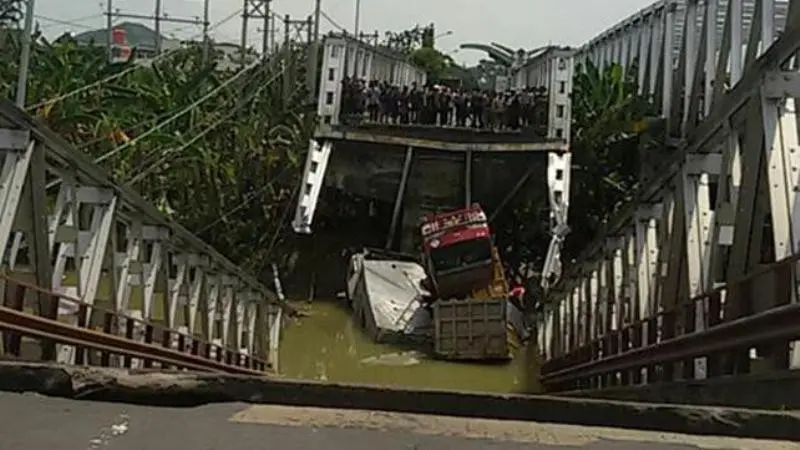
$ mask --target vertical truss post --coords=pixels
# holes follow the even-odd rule
[[[295,233],[304,234],[310,234],[314,215],[323,185],[328,163],[332,150],[332,142],[328,141],[321,146],[314,139],[309,142],[309,148],[305,164],[302,181],[303,182],[299,196],[294,219],[292,225]]]
[[[561,275],[561,267],[560,254],[564,240],[569,232],[568,217],[571,158],[571,153],[560,154],[551,152],[548,156],[548,189],[551,212],[551,240],[543,268],[541,284],[543,288],[548,289],[556,282]]]
[[[30,133],[26,131],[9,129],[0,129],[0,150],[4,155],[4,160],[0,177],[0,207],[3,213],[0,217],[0,261],[5,261],[7,254],[8,244],[12,235],[12,230],[30,165],[36,143],[30,139]],[[12,269],[15,261],[8,260],[8,264]]]
[[[393,244],[400,220],[401,212],[404,200],[413,159],[414,149],[412,146],[408,146],[405,156],[399,183],[395,198],[390,226],[385,248],[389,249]]]
[[[767,174],[775,256],[777,260],[785,259],[800,252],[800,197],[797,193],[800,189],[800,180],[797,175],[800,171],[800,155],[797,150],[800,146],[800,140],[798,134],[798,119],[796,109],[800,104],[797,100],[800,96],[800,75],[796,70],[792,72],[775,73],[768,77],[762,88],[761,97],[765,156],[767,160]],[[790,366],[797,367],[800,363],[800,346],[795,341],[792,346]],[[798,302],[798,273],[793,276],[792,302]],[[772,37],[768,33],[765,38]]]

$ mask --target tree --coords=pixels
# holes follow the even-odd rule
[[[575,258],[589,245],[609,219],[625,201],[630,199],[638,181],[641,152],[652,153],[651,131],[642,127],[655,113],[649,97],[639,95],[635,64],[625,70],[619,65],[610,65],[601,70],[590,63],[577,67],[573,82],[571,143],[572,159],[571,191],[569,221],[573,228],[566,240],[563,255],[565,259]],[[529,279],[532,267],[541,267],[549,241],[549,204],[547,196],[539,185],[529,184],[509,203],[510,212],[494,228],[497,243],[503,254],[509,278],[518,282],[528,281],[529,291],[538,292],[530,297],[539,302],[543,293],[538,291],[538,278]],[[540,181],[534,174],[534,182]],[[539,171],[544,172],[543,164]]]
[[[11,28],[19,25],[19,23],[22,19],[24,14],[24,8],[25,4],[24,0],[0,0],[0,27],[5,28]]]
[[[410,53],[409,58],[410,62],[425,70],[430,78],[435,80],[440,79],[445,71],[452,62],[453,61],[434,48],[427,47],[423,47],[415,50]]]
[[[152,64],[144,65],[134,59],[124,64],[108,64],[104,47],[87,46],[65,37],[52,44],[36,33],[32,53],[27,103],[36,103],[96,82],[98,87],[59,101],[44,102],[31,112],[61,136],[96,159],[104,157],[103,164],[118,182],[131,184],[166,213],[233,260],[257,272],[271,262],[284,262],[276,256],[290,253],[278,251],[290,235],[287,225],[280,220],[291,205],[301,173],[300,164],[315,122],[302,81],[306,54],[305,47],[294,48],[286,63],[289,72],[277,73],[280,65],[264,62],[170,123],[164,121],[213,92],[237,73],[217,65],[203,65],[200,44],[170,54]],[[10,40],[10,50],[0,54],[0,95],[12,97],[20,47],[16,36]],[[108,82],[101,80],[137,65],[136,69]],[[282,92],[283,77],[290,77],[290,92]]]
[[[566,240],[565,255],[572,258],[589,244],[602,227],[623,202],[629,200],[638,179],[640,146],[648,144],[642,141],[640,124],[655,113],[649,98],[639,95],[635,64],[625,69],[618,64],[610,65],[601,70],[590,62],[586,65],[577,67],[573,85],[572,102],[572,123],[573,181],[569,223],[580,221],[582,227],[576,227]]]
[[[0,0],[0,52],[4,51],[8,37],[9,31],[18,29],[24,14],[24,0]]]
[[[461,79],[464,74],[463,68],[460,68],[450,56],[443,53],[435,48],[435,25],[431,24],[424,27],[417,25],[407,30],[396,32],[386,32],[384,39],[380,45],[404,55],[414,64],[426,70],[429,81],[435,82],[447,78],[457,78]]]
[[[415,50],[423,47],[423,41],[428,47],[433,47],[432,33],[435,28],[433,24],[423,27],[416,25],[409,29],[397,32],[387,31],[384,36],[384,40],[381,43],[381,45],[391,50],[407,55],[411,54]]]

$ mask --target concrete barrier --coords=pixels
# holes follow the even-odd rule
[[[576,391],[561,393],[557,395],[574,398],[608,399],[612,400],[733,407],[781,410],[800,410],[800,370],[767,374],[760,374],[724,377],[702,380],[688,380],[665,383],[660,383],[638,386],[615,387],[598,390]]]
[[[343,408],[510,420],[519,420],[592,426],[600,426],[695,434],[758,438],[800,440],[800,415],[786,412],[623,402],[616,401],[562,398],[545,396],[498,395],[448,391],[413,390],[394,388],[180,372],[163,372],[0,362],[0,390],[19,392],[31,391],[46,395],[88,400],[111,401],[164,406],[193,406],[206,403],[233,402]]]

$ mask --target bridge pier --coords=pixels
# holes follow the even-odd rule
[[[409,177],[414,154],[414,147],[408,146],[405,156],[400,181],[397,190],[397,194],[394,201],[392,217],[389,231],[386,243],[385,248],[389,249],[394,245],[397,229],[400,224],[403,205],[407,190]],[[401,218],[405,219],[405,214]]]

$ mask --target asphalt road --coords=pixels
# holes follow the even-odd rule
[[[193,408],[164,408],[69,400],[45,397],[34,394],[0,393],[0,450],[252,450],[257,449],[308,450],[425,450],[444,449],[473,450],[484,449],[501,450],[588,449],[601,450],[620,449],[624,450],[733,449],[775,450],[800,449],[800,444],[782,442],[710,437],[697,437],[673,434],[533,423],[376,412],[237,404],[210,405]]]

